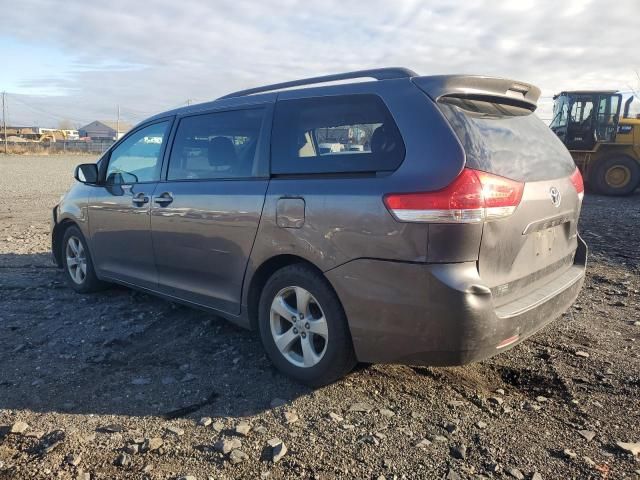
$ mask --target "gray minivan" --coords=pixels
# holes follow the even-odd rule
[[[357,362],[396,362],[433,365],[457,365],[483,359],[514,346],[568,309],[583,284],[587,248],[576,230],[585,187],[567,149],[533,112],[540,92],[535,86],[499,78],[463,75],[421,77],[404,68],[385,68],[307,79],[236,92],[209,103],[194,105],[159,114],[139,124],[109,149],[96,164],[78,165],[75,176],[78,181],[53,210],[52,252],[72,288],[81,293],[94,291],[111,281],[215,312],[238,324],[259,331],[266,352],[279,370],[308,385],[324,385],[348,373]]]

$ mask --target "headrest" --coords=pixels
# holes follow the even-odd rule
[[[384,124],[375,129],[371,137],[371,152],[374,154],[380,154],[389,153],[395,150],[398,145],[398,140],[394,130],[386,128]]]
[[[237,161],[237,156],[235,148],[232,141],[226,137],[215,137],[209,141],[208,152],[208,161],[211,166],[234,166]]]

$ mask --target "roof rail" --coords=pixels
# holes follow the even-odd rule
[[[382,80],[413,77],[418,75],[410,69],[402,68],[380,68],[321,76],[298,80],[268,85],[234,92],[218,98],[218,100],[277,90],[286,88],[344,80],[363,78],[373,78],[377,80]]]

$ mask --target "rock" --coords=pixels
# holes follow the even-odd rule
[[[448,438],[444,436],[440,435],[432,435],[428,438],[433,442],[439,442],[444,443],[448,442]]]
[[[450,453],[453,457],[458,459],[465,460],[466,458],[467,451],[467,447],[463,444],[459,444],[450,447]]]
[[[215,450],[224,454],[228,454],[233,450],[241,448],[242,444],[240,440],[236,438],[231,438],[229,439],[222,439],[218,441],[214,444],[214,450]]]
[[[537,472],[534,472],[531,478],[531,480],[543,480],[543,478],[541,474]]]
[[[284,415],[285,420],[287,424],[291,424],[296,422],[299,420],[299,416],[294,412],[285,412]]]
[[[241,421],[235,428],[235,433],[242,436],[247,436],[251,430],[251,428],[252,428],[250,424],[244,421]]]
[[[221,421],[217,421],[212,424],[213,429],[217,432],[222,432],[220,431],[224,430],[225,426]]]
[[[118,456],[115,460],[115,465],[121,467],[125,467],[130,465],[131,463],[131,458],[128,454],[124,453],[122,453],[118,455]]]
[[[153,470],[154,466],[151,464],[147,464],[143,467],[142,472],[145,473],[149,473]]]
[[[196,476],[190,475],[185,475],[177,478],[177,480],[197,480]]]
[[[131,380],[132,385],[142,386],[143,385],[147,385],[151,383],[151,379],[150,378],[142,377],[137,377]]]
[[[353,404],[352,404],[350,408],[349,409],[350,412],[367,413],[368,413],[373,410],[372,406],[364,402],[357,402]]]
[[[267,432],[267,428],[263,425],[259,425],[259,426],[253,428],[253,431],[259,434],[263,434]]]
[[[425,438],[425,439],[420,440],[415,446],[419,448],[424,448],[429,446],[432,442]]]
[[[176,383],[176,381],[175,377],[169,376],[165,377],[164,376],[161,380],[162,385],[170,385]]]
[[[524,480],[524,478],[525,478],[523,474],[519,469],[515,468],[512,468],[507,470],[507,473],[514,478],[518,480]]]
[[[616,442],[616,445],[622,450],[635,456],[637,456],[640,452],[640,442],[630,443],[620,442]]]
[[[592,431],[588,430],[578,430],[578,434],[580,435],[588,441],[591,441],[596,435],[596,433]]]
[[[140,445],[133,443],[134,444],[130,444],[125,447],[125,452],[128,454],[132,455],[136,455],[138,454],[140,449]]]
[[[191,373],[187,373],[180,381],[183,383],[185,383],[193,381],[197,379],[198,377],[195,375]]]
[[[590,457],[584,456],[583,455],[583,460],[587,466],[588,466],[592,468],[596,466],[596,462],[591,459]]]
[[[577,456],[577,454],[573,451],[569,449],[564,449],[563,452],[564,457],[570,459],[575,459]]]
[[[183,436],[185,432],[182,428],[173,425],[165,426],[165,430],[169,433],[173,434],[177,436]]]
[[[465,405],[465,403],[464,401],[456,400],[452,400],[448,402],[446,404],[452,408],[456,408],[461,407]]]
[[[74,453],[67,455],[65,458],[65,462],[70,465],[77,467],[81,462],[81,454],[72,454]]]
[[[287,448],[285,444],[278,438],[271,438],[267,443],[270,450],[272,462],[277,463],[281,459],[282,459],[287,452]]]
[[[122,425],[116,424],[110,424],[99,428],[98,430],[104,433],[121,433],[125,431],[125,429]]]
[[[499,395],[500,395],[504,396],[505,394],[505,393],[504,389],[498,388],[500,389],[496,389],[495,392],[496,393]]]
[[[343,417],[333,412],[329,412],[328,417],[332,420],[338,423],[342,422],[344,420]]]
[[[163,439],[158,437],[149,438],[145,439],[142,448],[142,452],[152,452],[157,450],[161,448],[164,444]]]
[[[449,470],[445,478],[445,480],[461,480],[461,478],[459,474],[452,469],[449,469]]]
[[[444,422],[442,426],[445,429],[451,434],[452,434],[456,433],[458,429],[458,425],[452,422]]]
[[[279,398],[275,398],[271,400],[270,405],[271,408],[277,408],[282,406],[286,404],[287,403],[286,400]]]
[[[231,464],[235,465],[240,463],[248,459],[249,458],[247,454],[242,451],[238,449],[234,449],[236,450],[232,450],[229,456],[229,460]]]
[[[22,435],[23,434],[29,429],[29,425],[25,422],[21,421],[16,421],[11,427],[9,431],[10,434]]]
[[[384,408],[379,410],[379,413],[383,416],[387,418],[390,418],[395,416],[395,414],[392,410],[386,409],[385,410]]]
[[[480,429],[484,429],[488,427],[487,423],[486,423],[482,421],[479,421],[475,423],[476,427]]]
[[[588,358],[590,357],[589,353],[588,353],[584,351],[576,351],[574,355],[583,358]]]
[[[199,420],[198,425],[201,426],[206,427],[212,424],[212,419],[209,417],[203,417]]]
[[[548,398],[541,395],[536,397],[536,401],[540,403],[543,403],[548,401]]]
[[[358,440],[358,442],[371,444],[376,446],[380,443],[378,439],[375,437],[371,435],[362,435]]]
[[[502,398],[494,396],[495,397],[489,397],[487,401],[495,405],[502,405],[504,401]]]
[[[91,474],[88,472],[79,472],[76,478],[76,480],[91,480]]]

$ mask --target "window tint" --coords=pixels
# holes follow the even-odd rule
[[[106,182],[112,184],[133,183],[155,181],[159,180],[160,157],[169,122],[161,122],[138,130],[124,140],[110,153],[106,176]]]
[[[276,106],[273,131],[271,173],[280,174],[331,173],[388,171],[396,169],[404,159],[405,149],[400,133],[388,110],[380,98],[375,95],[362,94],[345,96],[331,96],[279,101]]]
[[[169,160],[168,180],[236,178],[257,176],[256,151],[265,109],[249,109],[243,110],[220,112],[182,118],[179,124]]]

